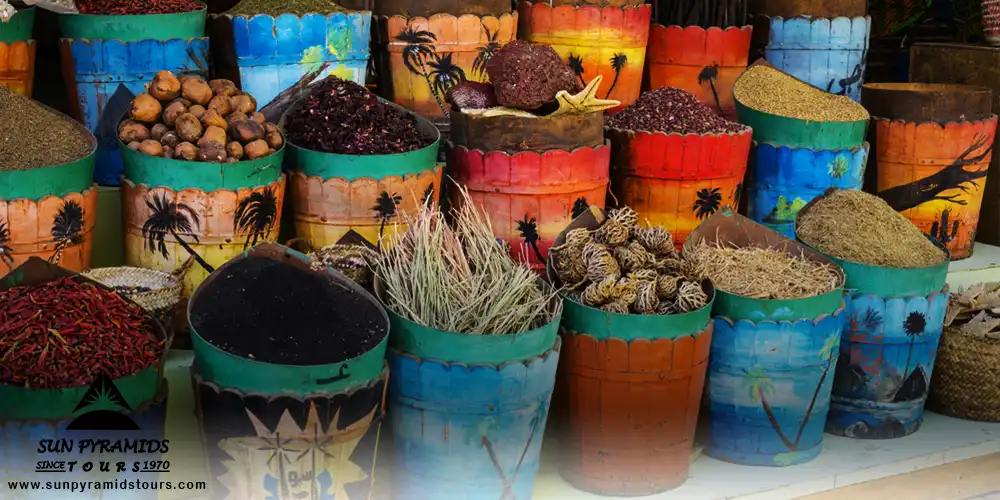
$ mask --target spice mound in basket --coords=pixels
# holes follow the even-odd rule
[[[550,46],[515,40],[497,50],[486,63],[485,70],[491,83],[463,81],[448,90],[445,97],[453,110],[472,115],[493,116],[514,116],[526,118],[593,113],[616,107],[621,102],[598,98],[598,89],[602,79],[600,75],[586,85]]]
[[[257,15],[266,15],[276,18],[284,14],[289,14],[302,17],[307,14],[316,14],[325,15],[348,10],[331,0],[241,0],[233,7],[224,13],[233,16],[251,17]]]
[[[704,105],[692,94],[684,90],[670,87],[664,87],[643,94],[634,102],[620,112],[609,117],[606,122],[608,127],[621,130],[686,134],[714,134],[737,133],[749,130],[747,126],[723,118]]]
[[[145,0],[139,1],[117,0],[75,0],[76,7],[80,14],[103,15],[139,15],[162,14],[172,14],[197,11],[203,9],[204,5],[200,2],[195,0]]]
[[[283,126],[289,141],[296,146],[314,151],[348,155],[378,155],[404,153],[424,148],[432,144],[435,140],[419,131],[417,117],[402,108],[382,100],[359,84],[332,76],[320,83],[300,102],[287,112]]]
[[[924,268],[942,264],[947,257],[944,251],[937,247],[911,222],[903,215],[897,212],[879,197],[856,190],[836,190],[815,200],[799,215],[796,225],[796,234],[801,241],[822,252],[842,260],[865,265],[893,268]]]
[[[446,332],[479,335],[512,335],[536,329],[548,324],[561,312],[561,303],[553,307],[554,290],[544,286],[535,273],[512,259],[502,242],[494,237],[489,221],[471,199],[465,187],[455,186],[463,200],[460,209],[452,209],[452,226],[446,222],[446,215],[432,205],[425,205],[416,213],[402,215],[407,228],[406,233],[390,235],[390,249],[381,254],[375,267],[376,277],[381,283],[381,298],[387,309],[399,316],[414,323]]]
[[[68,163],[88,156],[93,148],[83,130],[69,119],[42,106],[30,99],[17,94],[0,85],[0,171],[25,170]]]
[[[104,371],[113,380],[139,373],[158,362],[165,348],[165,339],[159,338],[153,323],[137,305],[128,302],[114,292],[103,290],[90,283],[80,283],[69,277],[34,286],[19,286],[0,292],[0,384],[37,389],[63,389],[88,385]]]
[[[609,210],[608,217],[595,229],[579,228],[568,230],[564,244],[551,248],[554,270],[562,285],[562,291],[573,301],[608,312],[623,314],[663,315],[687,313],[705,307],[708,298],[699,280],[693,276],[693,269],[682,260],[675,247],[672,234],[665,228],[656,226],[644,227],[638,224],[638,214],[629,207]]]
[[[130,148],[150,156],[179,160],[220,163],[232,163],[266,157],[282,147],[284,141],[276,125],[267,121],[262,113],[257,112],[257,103],[254,97],[239,90],[232,81],[221,79],[208,81],[195,77],[178,78],[166,70],[157,73],[144,92],[136,96],[132,103],[128,118],[118,125],[119,139]]]
[[[868,120],[870,116],[865,108],[848,97],[824,92],[768,65],[753,65],[737,81],[734,87],[735,98],[744,105],[758,111],[783,117],[816,122],[850,122]]]

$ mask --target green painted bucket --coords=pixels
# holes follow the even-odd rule
[[[26,8],[18,10],[7,23],[0,22],[0,42],[5,43],[10,43],[20,41],[26,41],[32,39],[34,21],[37,10],[33,5]]]
[[[206,9],[203,3],[203,8],[195,11],[172,14],[132,15],[109,15],[63,14],[58,17],[63,39],[90,39],[119,40],[123,42],[131,42],[145,40],[160,40],[201,38],[205,35]]]
[[[785,300],[773,299],[753,299],[718,290],[713,309],[713,316],[723,316],[734,322],[745,319],[753,322],[770,321],[795,321],[833,314],[842,304],[845,280],[843,270],[837,266],[840,277],[840,286],[834,290],[812,297]],[[710,243],[718,242],[743,247],[751,246],[782,249],[797,254],[801,253],[807,258],[813,261],[836,266],[835,262],[827,256],[733,212],[729,207],[725,207],[702,223],[689,237],[684,246],[686,250],[703,239]]]
[[[374,348],[359,356],[342,362],[319,365],[285,365],[260,362],[228,353],[210,344],[192,327],[190,331],[195,359],[194,366],[198,374],[205,380],[225,389],[234,389],[244,393],[282,394],[304,396],[318,392],[331,393],[366,384],[379,377],[383,367],[388,339],[388,334],[377,342]],[[274,243],[263,243],[237,256],[218,269],[222,270],[250,257],[259,257],[282,261],[305,270],[310,271],[310,260],[305,255]],[[377,300],[356,283],[340,273],[332,270],[325,270],[330,273],[334,282],[366,298],[382,309]],[[190,325],[191,313],[200,296],[220,274],[216,272],[201,284],[188,303],[187,316]],[[383,314],[384,321],[389,324],[389,318]]]

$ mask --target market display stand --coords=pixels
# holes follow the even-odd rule
[[[927,411],[922,430],[908,437],[894,440],[874,441],[856,440],[827,435],[824,441],[824,450],[815,461],[788,468],[749,467],[730,464],[699,455],[692,466],[690,479],[679,488],[662,494],[642,498],[660,500],[778,500],[795,498],[923,470],[1000,452],[1000,424],[965,421],[943,416]],[[171,452],[163,459],[171,461],[171,473],[161,475],[160,481],[206,481],[205,464],[194,408],[189,369],[193,357],[190,351],[174,351],[167,359],[167,376],[171,389],[166,430]],[[948,281],[953,290],[979,282],[1000,280],[1000,248],[976,243],[972,258],[951,263]],[[538,474],[534,500],[593,500],[604,498],[574,489],[559,477],[552,453],[558,449],[550,438],[543,447],[542,469]],[[200,500],[209,498],[208,493],[176,490],[161,490],[158,500]],[[379,484],[381,478],[376,477],[375,499],[388,500]],[[964,494],[940,500],[960,499]]]

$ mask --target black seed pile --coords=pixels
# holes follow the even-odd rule
[[[5,87],[0,86],[0,171],[26,170],[49,166],[59,165],[77,160],[90,154],[91,150],[87,135],[68,119],[52,112],[30,99],[17,94]]]
[[[740,132],[747,129],[744,125],[729,121],[715,114],[712,110],[700,103],[694,95],[686,91],[670,87],[664,87],[641,95],[638,99],[620,112],[607,119],[607,126],[617,129],[624,130],[686,134],[716,134]]]
[[[287,263],[260,257],[250,257],[223,270],[197,298],[192,310],[191,325],[208,343],[234,355],[267,363],[291,365],[318,365],[335,363],[354,358],[373,349],[387,335],[387,326],[378,306],[363,295],[335,282],[323,274],[311,273]]]
[[[311,150],[337,154],[360,155],[374,155],[404,153],[429,146],[434,140],[419,133],[415,116],[380,100],[366,88],[353,82],[330,76],[306,97],[286,118],[285,131],[287,140],[297,146]]]

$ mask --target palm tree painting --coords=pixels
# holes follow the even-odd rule
[[[214,271],[214,267],[207,263],[189,244],[181,235],[188,236],[198,243],[199,239],[193,230],[200,227],[200,221],[195,211],[186,204],[168,200],[165,194],[161,193],[153,195],[151,199],[144,200],[151,213],[141,229],[141,233],[145,241],[145,247],[148,251],[160,253],[163,258],[169,258],[169,252],[166,245],[166,234],[171,235],[178,244],[204,269],[210,273]]]
[[[440,109],[444,111],[444,104],[434,90],[427,64],[428,59],[435,55],[433,45],[436,41],[436,36],[433,32],[422,30],[416,30],[413,26],[409,26],[395,36],[394,40],[407,43],[402,52],[404,65],[411,73],[422,76],[425,80]]]
[[[904,379],[909,372],[911,360],[913,345],[916,338],[924,333],[927,323],[926,317],[922,313],[914,311],[909,314],[904,322],[903,328],[904,332],[910,339],[906,365],[903,375]]]
[[[584,70],[582,57],[571,53],[568,58],[568,64],[582,85],[586,86],[583,76]]]
[[[498,38],[499,34],[499,29],[492,31],[483,25],[487,40],[484,44],[477,47],[477,54],[473,62],[472,69],[473,73],[481,77],[486,78],[486,74],[485,70],[487,62],[501,46]]]
[[[828,164],[828,172],[831,177],[835,179],[840,179],[849,171],[849,165],[847,157],[843,155],[837,155],[833,162]]]
[[[627,64],[628,60],[626,55],[622,53],[615,53],[610,61],[614,73],[614,77],[610,86],[606,94],[605,99],[608,99],[611,93],[614,89],[619,79],[621,72]]]
[[[82,240],[84,210],[78,202],[71,200],[67,200],[59,210],[54,219],[51,233],[57,244],[55,253],[48,259],[52,263],[57,264],[60,262],[63,250],[70,245],[79,244]]]
[[[445,54],[434,54],[434,59],[428,62],[430,69],[428,77],[432,85],[432,92],[437,100],[442,110],[447,117],[447,110],[444,108],[440,97],[445,96],[448,90],[466,79],[464,71],[461,67],[453,63],[453,53],[450,52]]]
[[[698,219],[703,219],[717,212],[721,206],[722,198],[719,188],[704,188],[697,192],[697,197],[692,210],[695,211]]]
[[[234,219],[234,229],[237,234],[246,233],[244,250],[268,238],[277,220],[277,199],[272,188],[268,187],[261,191],[255,191],[245,198],[238,204]]]
[[[380,249],[380,244],[382,239],[384,228],[387,222],[397,215],[397,207],[402,200],[401,196],[394,193],[391,196],[387,191],[382,191],[371,209],[375,214],[375,220],[380,221],[379,238],[376,248]]]
[[[718,78],[719,66],[717,63],[713,65],[704,67],[698,76],[698,81],[699,85],[703,85],[706,81],[709,84],[718,110],[722,113],[721,103],[720,102],[715,85],[715,80]]]
[[[581,197],[576,199],[573,205],[571,214],[573,219],[575,219],[584,213],[589,209],[589,204],[584,197]]]
[[[423,193],[421,202],[422,206],[428,206],[432,199],[435,191],[435,187],[434,183],[430,183],[424,193]]]
[[[0,259],[10,271],[12,269],[13,263],[12,249],[9,245],[10,239],[10,232],[5,221],[0,222]]]
[[[533,250],[539,262],[545,262],[544,258],[541,254],[538,248],[537,243],[539,236],[537,229],[536,217],[529,218],[528,214],[525,214],[524,219],[517,222],[518,226],[518,230],[521,236],[525,241]]]

